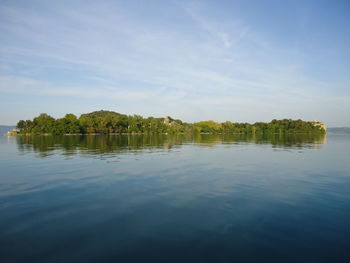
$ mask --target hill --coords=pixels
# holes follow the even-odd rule
[[[101,111],[95,111],[90,113],[86,113],[81,115],[80,118],[99,118],[97,117],[103,118],[108,116],[111,117],[115,117],[119,118],[121,117],[125,117],[128,115],[121,114],[116,112],[103,110],[99,110]]]
[[[330,133],[339,134],[350,134],[350,127],[335,127],[333,128],[328,128],[328,132]]]

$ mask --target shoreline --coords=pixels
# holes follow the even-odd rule
[[[29,133],[23,134],[19,133],[15,134],[15,133],[8,132],[2,135],[5,136],[9,136],[7,137],[14,136],[99,136],[107,136],[111,135],[126,136],[130,136],[151,135],[199,135],[197,134],[204,135],[303,135],[307,134],[314,135],[326,135],[327,133],[328,132],[323,133],[303,132],[296,132],[274,133],[170,133],[172,134],[166,133],[86,133],[64,134],[56,135],[48,133],[36,134]]]

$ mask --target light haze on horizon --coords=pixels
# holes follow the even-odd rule
[[[30,119],[44,112],[57,118],[69,113],[80,114],[103,109],[128,114],[159,117],[168,116],[190,122],[204,120],[243,122],[267,121],[285,118],[309,120],[317,119],[324,122],[330,127],[350,126],[350,1],[326,1],[320,0],[290,1],[7,1],[1,0],[0,8],[0,124],[16,124],[19,119]]]

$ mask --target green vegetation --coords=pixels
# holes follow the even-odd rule
[[[17,123],[17,127],[21,134],[50,134],[54,135],[71,134],[153,134],[151,133],[186,134],[206,133],[215,134],[275,134],[298,133],[326,133],[322,127],[318,126],[313,123],[300,120],[282,119],[284,120],[273,120],[268,123],[258,122],[254,124],[244,123],[235,123],[228,121],[223,123],[219,123],[212,121],[203,121],[195,123],[187,123],[169,117],[163,118],[156,118],[152,117],[144,118],[138,115],[126,115],[110,111],[105,111],[101,110],[86,114],[82,114],[79,119],[73,114],[67,114],[62,118],[56,119],[44,113],[40,115],[32,120],[22,120]]]

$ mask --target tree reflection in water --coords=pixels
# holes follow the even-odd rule
[[[23,152],[33,150],[40,153],[40,156],[44,157],[55,151],[62,151],[63,154],[68,155],[83,154],[87,155],[92,154],[103,154],[123,152],[132,152],[139,153],[151,150],[152,151],[159,150],[163,151],[189,144],[194,144],[199,147],[213,147],[222,144],[228,145],[233,144],[262,144],[269,145],[274,148],[286,149],[295,148],[317,148],[326,143],[326,135],[320,134],[315,135],[309,134],[299,134],[281,135],[277,134],[268,136],[262,136],[252,135],[250,136],[238,134],[230,135],[211,135],[207,134],[187,135],[169,135],[161,134],[159,135],[99,135],[67,136],[17,136],[17,145],[19,150]]]

